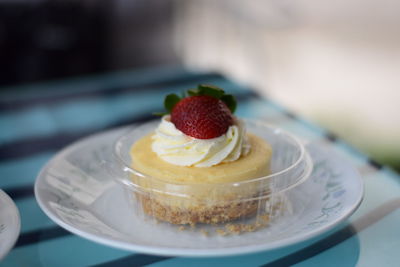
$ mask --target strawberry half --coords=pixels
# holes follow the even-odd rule
[[[234,124],[234,119],[233,114],[236,108],[237,103],[233,95],[225,94],[224,90],[218,87],[211,85],[199,84],[196,89],[190,89],[181,97],[175,94],[170,94],[165,97],[164,104],[166,112],[159,112],[153,114],[162,116],[171,113],[171,120],[175,127],[187,135],[200,139],[209,139],[221,136],[226,133],[229,127]]]
[[[231,111],[223,101],[214,97],[206,95],[199,95],[197,96],[191,96],[181,99],[173,108],[171,114],[171,120],[175,127],[187,135],[200,139],[209,139],[221,136],[226,133],[228,129],[234,122],[234,121]]]

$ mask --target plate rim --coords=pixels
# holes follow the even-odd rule
[[[8,207],[13,213],[16,219],[16,224],[11,225],[16,229],[15,233],[9,241],[5,247],[4,251],[0,251],[0,261],[4,259],[12,249],[16,243],[21,231],[21,220],[19,211],[16,205],[12,199],[6,192],[1,189],[0,190],[0,198],[6,203],[6,207]]]
[[[35,181],[34,188],[35,198],[39,206],[46,215],[54,222],[66,230],[79,236],[97,243],[116,248],[134,252],[164,256],[206,257],[215,256],[227,256],[238,255],[274,250],[297,244],[304,241],[309,240],[331,230],[349,218],[358,208],[361,204],[364,197],[364,183],[360,174],[352,165],[348,165],[354,172],[354,179],[360,192],[352,205],[342,212],[342,216],[333,221],[326,224],[309,232],[299,233],[294,236],[276,240],[268,243],[224,248],[217,248],[209,249],[199,248],[195,249],[191,248],[170,248],[162,246],[146,246],[135,244],[131,242],[97,235],[93,233],[89,233],[73,226],[65,222],[56,215],[46,206],[45,201],[41,196],[39,187],[45,177],[44,174],[51,165],[55,161],[64,154],[90,140],[103,135],[111,135],[111,133],[126,130],[133,126],[125,126],[93,134],[74,142],[64,148],[54,155],[41,169]],[[331,156],[337,158],[337,153],[331,153]],[[115,186],[119,186],[114,181]]]

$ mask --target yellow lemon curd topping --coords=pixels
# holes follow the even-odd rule
[[[164,160],[160,157],[152,150],[153,138],[154,132],[139,140],[132,146],[131,153],[133,168],[144,174],[167,182],[176,183],[191,183],[195,184],[208,183],[220,183],[241,181],[265,176],[270,173],[270,168],[269,163],[271,158],[272,150],[269,144],[262,139],[252,134],[247,134],[246,139],[251,148],[246,155],[242,155],[234,161],[220,163],[206,168],[200,168],[192,166],[181,166],[172,164]]]

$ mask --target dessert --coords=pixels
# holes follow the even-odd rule
[[[155,131],[141,138],[133,144],[130,152],[132,169],[141,174],[131,174],[131,180],[141,188],[141,192],[135,194],[142,206],[144,212],[162,221],[166,221],[175,224],[195,224],[199,223],[214,224],[228,222],[254,215],[258,212],[260,206],[264,205],[268,198],[257,198],[269,190],[268,182],[263,179],[256,179],[270,174],[270,161],[272,154],[271,146],[261,138],[251,133],[246,133],[245,123],[233,115],[236,105],[234,98],[230,95],[226,95],[222,89],[207,85],[199,85],[196,90],[189,90],[186,96],[181,98],[173,94],[166,96],[165,105],[170,114],[163,114],[161,121]]]

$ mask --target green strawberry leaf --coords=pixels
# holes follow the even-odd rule
[[[232,113],[232,115],[235,111],[237,106],[237,102],[234,96],[232,95],[223,95],[221,98],[221,100],[225,103]]]
[[[199,94],[199,90],[197,89],[189,89],[187,92],[188,96],[198,96]]]
[[[211,85],[200,84],[199,86],[198,84],[198,89],[199,95],[205,95],[217,98],[218,99],[219,99],[223,96],[225,92],[221,88]]]
[[[164,101],[164,105],[169,114],[170,113],[171,113],[173,108],[181,99],[178,95],[174,94],[171,94],[167,95]]]

